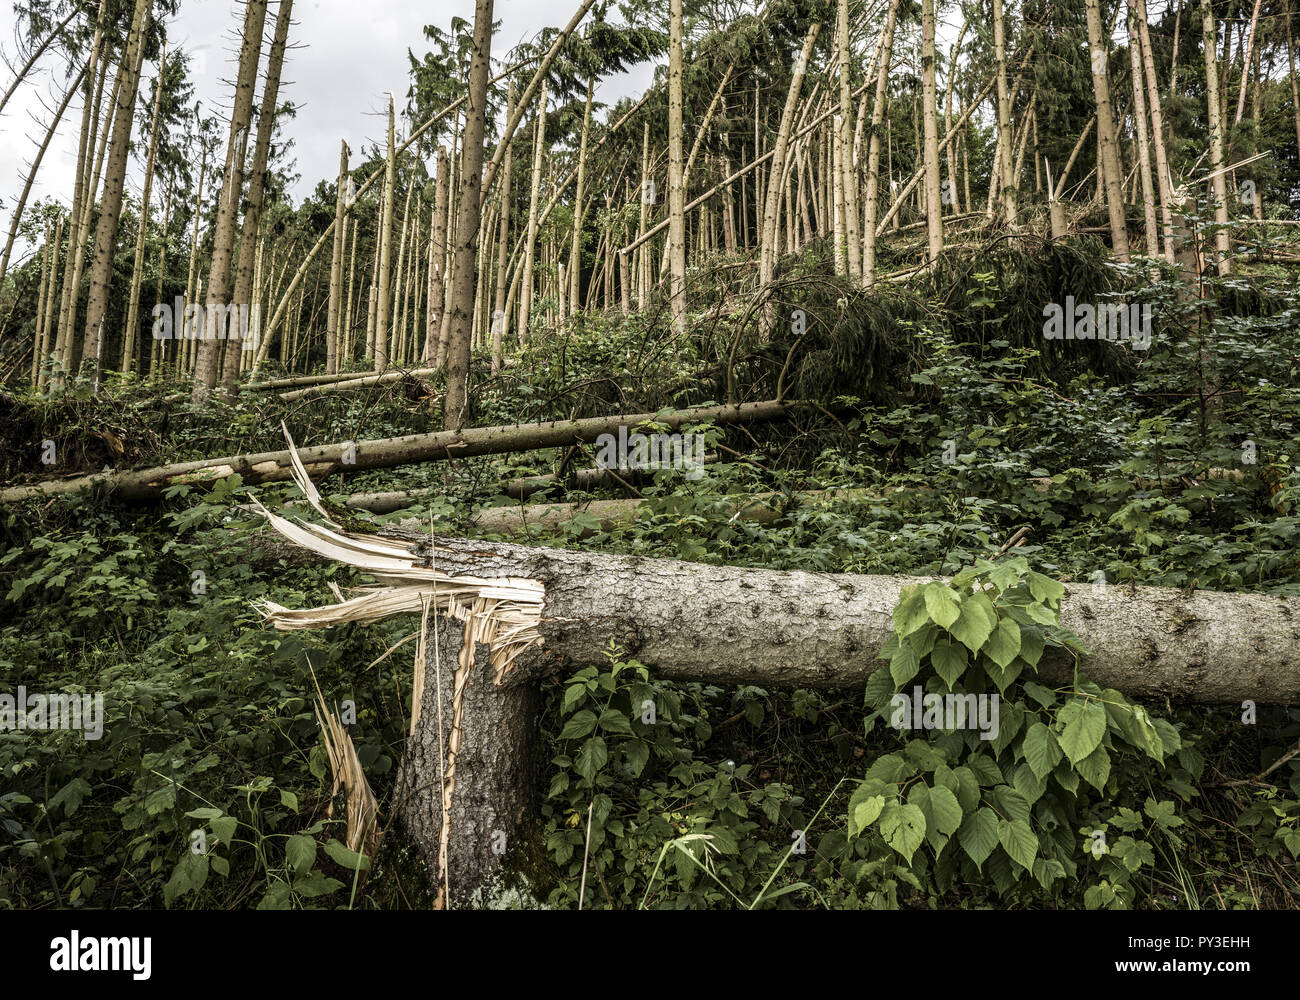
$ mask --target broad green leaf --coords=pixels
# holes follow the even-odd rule
[[[299,834],[295,834],[289,837],[286,843],[286,861],[296,872],[305,872],[311,869],[314,864],[317,852],[317,845],[313,838]]]
[[[960,616],[960,607],[957,595],[945,584],[936,582],[928,584],[923,588],[925,604],[930,618],[937,624],[945,629],[949,628]]]
[[[598,736],[593,736],[586,741],[575,759],[574,766],[578,773],[589,782],[593,780],[596,774],[604,767],[608,760],[608,753],[604,739]]]
[[[351,850],[335,839],[330,839],[324,846],[325,852],[339,865],[351,871],[369,871],[371,866],[367,856]]]
[[[998,825],[998,840],[1011,858],[1027,870],[1031,870],[1039,847],[1038,839],[1026,821],[1018,819],[1013,821],[1001,820]]]
[[[967,817],[957,833],[958,840],[962,847],[980,869],[999,843],[999,821],[995,812],[986,805]]]
[[[932,821],[937,829],[945,835],[951,835],[960,827],[963,816],[963,810],[955,795],[948,788],[941,786],[930,788],[928,821]]]
[[[980,603],[966,599],[961,606],[961,613],[958,619],[948,631],[973,653],[979,651],[991,634],[995,624],[993,619]]]
[[[896,633],[900,638],[904,638],[925,624],[929,619],[925,598],[919,588],[911,588],[911,592],[907,593],[908,588],[904,588],[905,595],[893,612],[893,619]]]
[[[951,689],[967,668],[968,662],[968,653],[966,647],[959,642],[954,642],[946,638],[938,639],[930,655],[930,661],[936,672]]]
[[[1111,768],[1110,756],[1104,747],[1099,746],[1091,753],[1073,766],[1081,777],[1099,791],[1103,790],[1109,776]]]
[[[1049,727],[1039,721],[1031,726],[1024,739],[1023,746],[1025,761],[1040,780],[1045,779],[1060,760],[1062,753],[1055,736]]]
[[[885,805],[886,800],[883,795],[875,795],[857,804],[854,809],[853,818],[854,829],[850,831],[852,835],[867,829],[880,815]]]
[[[1002,668],[1007,667],[1019,653],[1021,646],[1020,626],[1008,618],[1001,618],[981,651]]]
[[[1036,600],[1045,603],[1055,605],[1063,597],[1065,589],[1063,584],[1056,580],[1034,571],[1032,571],[1027,575],[1031,593]]]
[[[580,739],[589,735],[594,729],[598,721],[595,713],[589,710],[584,710],[577,713],[568,719],[560,734],[559,739]]]
[[[1064,728],[1058,739],[1061,748],[1075,767],[1099,746],[1106,732],[1107,718],[1104,709],[1097,701],[1076,699],[1062,708],[1059,718],[1067,719]]]
[[[926,829],[926,819],[921,809],[912,803],[902,804],[891,800],[885,805],[879,820],[879,828],[887,843],[910,864],[913,855],[924,841]]]
[[[910,645],[903,644],[890,661],[890,674],[896,686],[904,685],[913,679],[921,669],[915,652]]]

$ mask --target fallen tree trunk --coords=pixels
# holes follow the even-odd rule
[[[932,578],[813,573],[711,565],[439,537],[430,551],[428,535],[409,529],[387,529],[382,535],[403,541],[415,551],[429,551],[439,569],[452,574],[539,580],[546,592],[539,630],[543,644],[530,670],[558,661],[588,664],[611,639],[664,677],[721,683],[834,688],[859,686],[885,662],[874,658],[893,630],[892,615],[902,587]],[[1076,632],[1090,652],[1081,667],[1094,680],[1139,697],[1169,696],[1209,703],[1256,702],[1285,703],[1300,700],[1300,599],[1255,594],[1068,583],[1060,623]],[[1061,677],[1070,664],[1044,656],[1045,669]]]
[[[616,433],[620,426],[632,427],[651,421],[675,431],[685,425],[712,421],[723,424],[766,421],[780,418],[799,403],[775,401],[693,408],[657,413],[628,414],[528,424],[467,428],[369,441],[336,443],[303,448],[296,451],[309,478],[422,462],[533,450],[595,440],[599,435]],[[0,489],[0,503],[14,503],[33,497],[64,495],[102,487],[125,499],[155,499],[170,486],[207,483],[239,474],[247,485],[292,479],[292,452],[285,450],[201,460],[135,471],[111,471]]]
[[[318,384],[295,390],[280,393],[279,398],[286,401],[292,401],[314,397],[319,395],[351,390],[368,386],[401,381],[407,379],[436,374],[440,369],[430,367],[413,369],[408,371],[396,370],[380,374],[371,374],[355,378],[340,379],[328,384]]]
[[[263,510],[271,525],[294,544],[369,572],[384,582],[339,603],[302,611],[264,604],[264,615],[279,629],[321,628],[431,610],[463,624],[473,648],[447,630],[438,632],[440,668],[423,674],[418,703],[435,708],[416,718],[401,785],[425,791],[402,799],[398,809],[441,883],[447,881],[459,906],[490,881],[534,795],[527,758],[536,723],[528,693],[545,674],[599,661],[611,642],[665,678],[726,684],[827,688],[859,687],[886,662],[875,657],[893,630],[892,614],[903,587],[928,578],[775,571],[437,537],[401,528],[366,537],[293,522]],[[1093,680],[1140,697],[1175,696],[1203,702],[1288,702],[1300,699],[1300,598],[1070,584],[1061,603],[1061,623],[1076,632],[1089,652],[1080,665]],[[1049,650],[1040,663],[1039,674],[1069,684],[1074,664]],[[324,513],[312,484],[300,478],[309,502]]]

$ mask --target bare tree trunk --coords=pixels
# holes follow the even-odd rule
[[[1166,150],[1162,105],[1148,26],[1145,0],[1135,0],[1137,24],[1141,43],[1142,59],[1151,119],[1151,135],[1154,148],[1157,187],[1160,193],[1164,256],[1169,263],[1175,263],[1176,259],[1173,218],[1175,198]]]
[[[219,196],[208,281],[203,336],[198,345],[192,401],[200,404],[216,385],[221,372],[220,353],[231,319],[225,311],[229,303],[236,227],[243,190],[244,163],[261,52],[267,4],[266,0],[247,0],[238,70],[221,191]],[[232,319],[238,329],[239,319]]]
[[[1252,63],[1255,53],[1256,35],[1260,13],[1262,0],[1255,0],[1253,11],[1251,18],[1245,52],[1237,106],[1234,121],[1234,127],[1240,124],[1244,113],[1248,81],[1251,74]]]
[[[1098,0],[1085,0],[1094,96],[1097,109],[1097,127],[1101,153],[1101,169],[1112,238],[1112,249],[1118,260],[1127,261],[1129,254],[1123,195],[1123,174],[1120,166],[1113,108],[1107,72],[1109,49],[1109,37],[1104,34]]]
[[[684,216],[685,192],[683,185],[682,111],[683,9],[682,0],[670,0],[670,30],[668,87],[669,95],[668,146],[668,194],[669,226],[668,249],[670,269],[670,308],[673,330],[680,332],[685,330],[687,319],[685,220]]]
[[[762,238],[760,244],[760,262],[759,295],[762,302],[762,325],[764,339],[770,337],[775,324],[775,310],[768,297],[775,270],[777,255],[777,228],[785,165],[794,113],[809,63],[813,47],[821,28],[821,22],[814,22],[809,29],[802,49],[795,64],[780,123],[769,173],[763,212]]]
[[[447,359],[447,388],[444,404],[444,427],[462,428],[468,419],[471,342],[471,326],[477,291],[476,261],[481,219],[485,122],[492,26],[493,0],[476,0],[474,38],[469,77],[469,91],[464,131],[452,276],[451,323]]]
[[[513,143],[509,141],[505,153],[502,176],[500,226],[498,240],[498,258],[492,322],[492,374],[498,373],[502,366],[503,344],[507,322],[506,306],[509,235],[513,159],[512,152]],[[513,80],[508,87],[507,106],[507,119],[513,117],[515,102],[515,90]]]
[[[534,273],[543,150],[545,141],[546,83],[543,78],[538,98],[532,167],[530,181],[530,205],[525,246],[524,267],[520,296],[518,327],[521,344],[527,345],[530,337],[532,308],[535,280]]]
[[[875,251],[878,207],[880,194],[880,171],[881,125],[884,120],[893,39],[899,0],[891,0],[878,45],[881,54],[878,64],[867,157],[867,180],[863,232],[863,285],[868,289],[875,283]]]
[[[445,147],[439,144],[437,155],[435,204],[431,221],[430,276],[427,299],[424,361],[440,369],[445,362],[445,347],[440,338],[444,297],[444,272],[446,252],[447,219],[449,207],[449,161]]]
[[[375,311],[374,359],[376,372],[382,372],[388,367],[389,353],[389,316],[391,288],[393,212],[395,193],[395,109],[393,97],[390,93],[388,117],[387,146],[387,155],[385,160],[382,213],[378,253],[378,289]]]
[[[113,131],[103,198],[95,235],[95,255],[88,300],[84,339],[88,354],[92,345],[97,373],[103,348],[103,321],[107,306],[115,245],[123,195],[143,47],[143,37],[150,6],[149,0],[136,0],[131,29],[119,69],[118,101],[115,111]]]
[[[994,55],[996,67],[997,107],[997,153],[995,161],[1003,214],[1008,225],[1014,229],[1017,225],[1017,201],[1016,180],[1012,174],[1011,106],[1012,96],[1008,88],[1004,17],[1002,0],[992,0]],[[1095,5],[1096,0],[1088,0]]]
[[[349,149],[346,141],[341,141],[340,162],[337,183],[334,243],[332,257],[326,332],[327,374],[336,374],[338,370],[343,273],[346,244],[345,212],[349,171]]]
[[[1213,195],[1215,224],[1218,228],[1215,237],[1217,255],[1216,266],[1220,276],[1230,273],[1229,248],[1229,236],[1225,227],[1228,222],[1227,193],[1225,171],[1225,140],[1220,101],[1218,72],[1215,59],[1217,32],[1210,0],[1201,0],[1204,57],[1206,64],[1207,121],[1209,130]]]
[[[252,169],[248,182],[247,205],[241,230],[241,246],[250,248],[259,244],[260,225],[265,199],[265,181],[269,157],[270,144],[275,122],[278,95],[289,27],[291,23],[293,0],[279,0],[275,32],[268,58],[266,75],[258,117],[258,125]],[[254,262],[247,260],[250,255],[241,250],[236,273],[234,302],[242,305],[252,302]],[[228,390],[236,384],[241,367],[242,342],[229,345],[222,373],[222,381]],[[259,339],[261,314],[259,307],[258,311]]]
[[[298,454],[308,475],[313,478],[426,461],[437,461],[572,445],[576,441],[592,443],[602,434],[617,433],[620,426],[630,428],[652,420],[672,431],[688,424],[712,421],[722,424],[757,422],[781,419],[797,405],[786,401],[772,400],[745,404],[701,407],[656,413],[627,414],[538,423],[466,428],[355,443],[350,454],[356,461],[343,463],[344,444],[337,443],[298,449]],[[135,471],[105,472],[0,489],[0,504],[17,502],[32,496],[68,495],[102,485],[126,500],[158,499],[170,485],[208,483],[239,473],[247,485],[291,479],[293,465],[288,450],[206,459]]]
[[[124,331],[120,370],[124,373],[130,373],[134,362],[139,321],[139,305],[150,204],[158,142],[159,116],[163,79],[166,66],[166,48],[164,43],[160,57],[151,121],[150,138],[141,203],[130,291],[128,295],[128,313]]]
[[[928,257],[932,263],[937,259],[943,248],[942,206],[940,192],[940,166],[937,127],[937,93],[935,75],[935,0],[922,0],[922,52],[921,56],[924,132],[924,158],[927,223]]]
[[[1292,27],[1291,23],[1292,15],[1290,3],[1288,2],[1285,9],[1285,16],[1287,35],[1287,53],[1290,83],[1292,95],[1294,121],[1297,140],[1297,149],[1300,154],[1300,85],[1297,80]]]

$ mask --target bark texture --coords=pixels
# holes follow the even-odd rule
[[[466,675],[461,708],[461,743],[456,755],[455,788],[451,802],[446,879],[448,908],[461,908],[473,904],[476,889],[485,887],[513,846],[517,829],[534,808],[535,764],[534,746],[538,692],[535,685],[496,686],[484,643],[476,645],[472,666]],[[439,859],[443,819],[442,777],[446,763],[445,745],[453,727],[452,694],[465,627],[455,620],[439,619],[429,627],[438,631],[438,663],[434,663],[431,634],[420,717],[407,744],[399,782],[399,815],[427,861],[431,878],[444,885]]]
[[[454,574],[521,577],[541,581],[546,591],[541,627],[544,645],[515,662],[512,679],[565,662],[594,663],[611,638],[663,677],[720,683],[842,688],[860,685],[885,662],[874,658],[892,632],[892,613],[903,586],[930,578],[791,572],[592,553],[438,537],[435,554],[437,567]],[[1061,623],[1079,634],[1090,653],[1080,666],[1092,679],[1138,697],[1170,696],[1208,703],[1296,701],[1300,696],[1300,599],[1245,593],[1194,592],[1070,583],[1062,603]],[[1068,678],[1071,666],[1048,653],[1040,669],[1052,676]],[[429,536],[393,529],[392,536],[427,541]]]

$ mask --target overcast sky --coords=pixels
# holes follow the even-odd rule
[[[400,106],[408,83],[408,48],[419,58],[428,49],[422,28],[431,22],[447,30],[454,15],[473,21],[474,0],[443,0],[435,4],[404,0],[296,0],[280,98],[296,103],[299,115],[284,128],[293,141],[300,182],[291,192],[296,201],[313,191],[318,180],[337,172],[339,139],[346,139],[354,152],[384,137],[387,92],[396,93]],[[209,114],[228,115],[238,31],[242,24],[242,7],[228,0],[182,0],[180,12],[168,27],[169,43],[192,53],[196,92]],[[14,96],[0,120],[0,223],[6,232],[27,168],[48,120],[61,95],[50,98],[63,78],[61,65],[57,81],[47,72]],[[561,27],[570,19],[575,4],[537,0],[496,0],[494,17],[502,23],[492,46],[497,59],[547,26]],[[79,104],[74,102],[41,168],[29,204],[46,195],[69,201],[80,120]],[[648,63],[602,85],[599,99],[610,103],[625,95],[643,92],[654,70]],[[10,0],[0,0],[0,41],[7,56],[13,56],[15,22]],[[273,34],[275,4],[267,17],[266,36]],[[157,67],[146,64],[144,76],[152,80]],[[138,193],[139,165],[129,189]],[[2,69],[6,87],[11,72]]]

